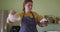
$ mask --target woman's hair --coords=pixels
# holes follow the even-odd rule
[[[23,4],[23,10],[25,13],[25,4],[27,4],[29,2],[34,2],[31,0],[25,0]]]

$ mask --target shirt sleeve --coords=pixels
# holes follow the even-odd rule
[[[42,15],[41,17],[38,13],[35,13],[36,17],[37,24],[40,26],[40,20],[42,19]]]

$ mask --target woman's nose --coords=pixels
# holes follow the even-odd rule
[[[31,9],[32,7],[33,6],[28,7]]]

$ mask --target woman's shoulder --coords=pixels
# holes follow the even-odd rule
[[[33,14],[38,17],[43,17],[39,14],[38,13],[38,12],[33,11]]]
[[[38,13],[34,11],[32,11],[33,14],[38,15]]]
[[[17,16],[23,17],[21,16],[23,16],[23,12],[18,12],[14,15]]]

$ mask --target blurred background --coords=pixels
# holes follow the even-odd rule
[[[6,28],[7,26],[7,32],[9,32],[9,31],[11,27],[11,26],[16,25],[14,26],[18,25],[19,27],[19,22],[15,22],[14,24],[6,24],[6,23],[6,19],[8,14],[11,9],[13,9],[18,12],[22,12],[23,5],[23,1],[25,0],[0,0],[0,31],[2,31],[3,29],[3,32],[4,32],[4,29],[3,27],[5,27],[5,25],[7,25]],[[55,18],[58,17],[60,18],[60,0],[33,0],[33,9],[32,10],[37,12],[38,14],[42,16],[47,15],[47,16]],[[52,30],[60,30],[60,24],[48,24],[48,26],[46,27],[40,27],[37,25],[38,32],[42,32]],[[5,18],[4,19],[4,17],[5,17]]]

